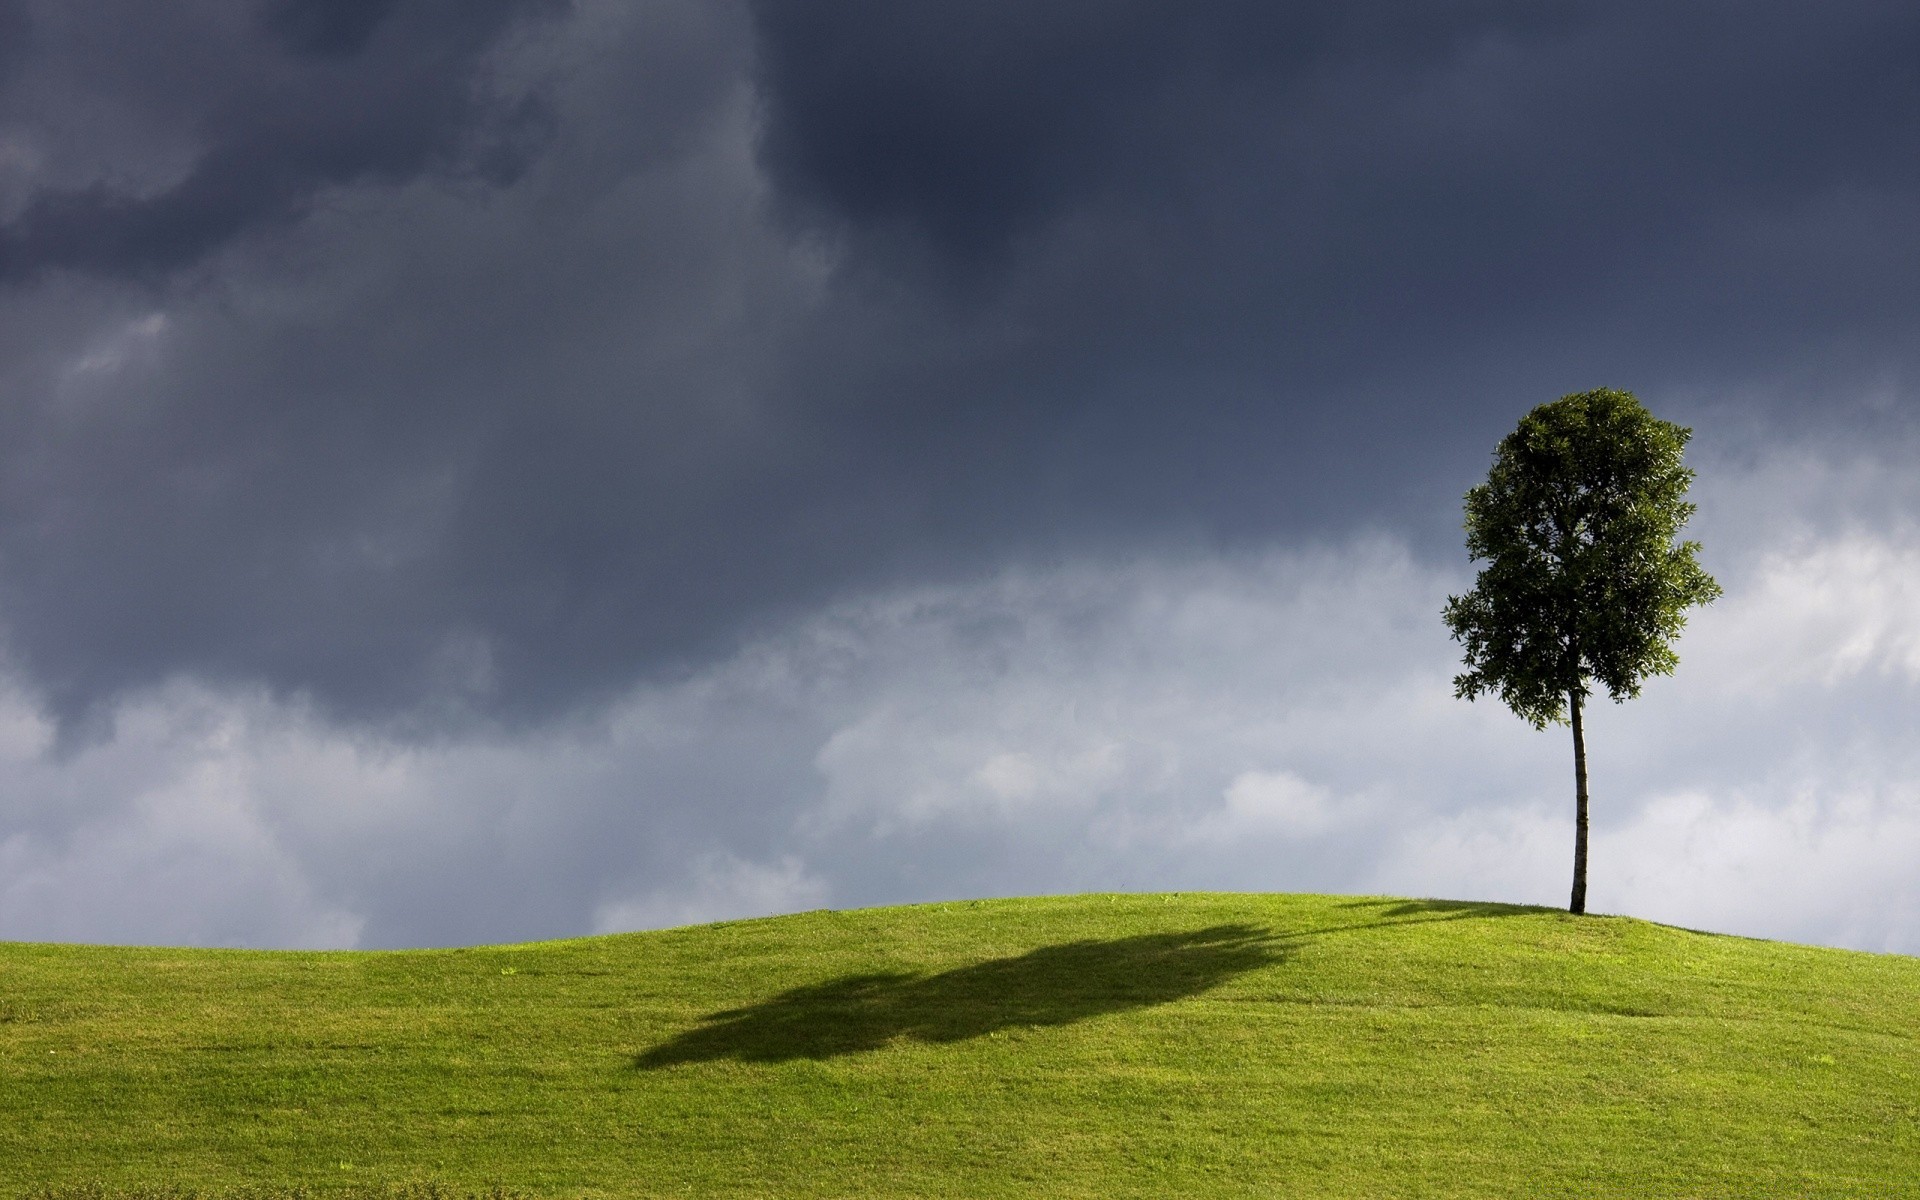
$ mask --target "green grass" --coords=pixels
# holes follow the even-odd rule
[[[913,1196],[1920,1196],[1920,961],[1695,933],[1634,920],[1489,905],[1341,897],[1185,894],[990,901],[804,915],[605,938],[451,951],[304,953],[0,945],[0,1195],[357,1193],[409,1182],[416,1197],[505,1189],[538,1195]]]

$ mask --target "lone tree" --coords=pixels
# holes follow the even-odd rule
[[[1470,700],[1490,691],[1539,730],[1551,723],[1571,723],[1575,764],[1576,835],[1570,912],[1585,912],[1589,820],[1582,703],[1597,680],[1616,703],[1638,695],[1645,676],[1671,673],[1679,660],[1669,644],[1685,625],[1685,609],[1714,600],[1722,589],[1697,563],[1698,542],[1674,540],[1696,507],[1684,499],[1694,474],[1681,460],[1692,430],[1654,418],[1630,392],[1604,389],[1569,395],[1534,408],[1498,446],[1488,479],[1465,496],[1467,547],[1472,561],[1486,561],[1469,593],[1449,598],[1443,615],[1454,638],[1464,644],[1466,670],[1454,679],[1456,696]]]

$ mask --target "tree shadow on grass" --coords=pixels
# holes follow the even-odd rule
[[[1383,919],[1428,916],[1440,918],[1493,917],[1528,915],[1554,911],[1543,907],[1489,902],[1426,899],[1405,900],[1387,898],[1354,900],[1341,904],[1342,908],[1372,908],[1380,910],[1373,915]]]
[[[1284,960],[1290,945],[1267,931],[1238,923],[1191,931],[1065,943],[934,974],[888,973],[859,974],[792,989],[754,1005],[710,1014],[702,1024],[638,1056],[636,1068],[653,1069],[684,1063],[730,1059],[746,1062],[776,1062],[804,1058],[817,1060],[871,1050],[902,1040],[939,1044],[980,1037],[1007,1028],[1063,1025],[1100,1015],[1167,1003],[1209,991],[1233,976]]]

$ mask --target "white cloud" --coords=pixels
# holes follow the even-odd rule
[[[1596,849],[1616,874],[1610,895],[1631,899],[1637,911],[1662,920],[1703,929],[1751,929],[1802,940],[1829,941],[1868,949],[1914,951],[1920,947],[1920,887],[1915,884],[1914,862],[1920,861],[1920,785],[1893,785],[1865,794],[1809,783],[1792,790],[1711,795],[1691,791],[1657,797],[1632,824],[1611,833]]]
[[[123,368],[133,356],[150,352],[169,327],[169,319],[165,313],[152,312],[126,322],[106,336],[97,340],[71,364],[68,370],[70,376],[111,373]]]
[[[1707,636],[1690,639],[1689,649],[1709,659],[1714,680],[1731,695],[1772,695],[1809,685],[1832,687],[1863,673],[1902,674],[1909,681],[1920,680],[1920,544],[1857,532],[1829,541],[1817,541],[1765,553],[1742,589],[1703,621]]]
[[[690,880],[652,893],[605,902],[595,910],[592,928],[596,934],[658,928],[798,911],[822,905],[830,891],[825,882],[809,875],[798,859],[787,855],[773,863],[746,862],[724,852],[702,856],[696,864]]]
[[[66,760],[49,757],[50,733],[16,694],[0,702],[0,767],[11,788],[0,830],[0,929],[7,937],[54,940],[241,945],[290,943],[323,947],[351,946],[359,939],[363,918],[318,896],[305,864],[279,834],[263,801],[247,730],[239,726],[243,710],[225,701],[175,690],[125,708],[114,741]]]
[[[1324,832],[1345,821],[1353,821],[1367,815],[1367,808],[1351,798],[1344,802],[1324,789],[1288,771],[1249,771],[1236,776],[1225,790],[1225,809],[1204,817],[1192,830],[1196,837],[1224,842],[1246,836],[1273,833],[1297,837],[1310,837]]]

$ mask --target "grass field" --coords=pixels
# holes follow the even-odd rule
[[[573,941],[447,951],[306,953],[0,945],[0,1196],[64,1189],[303,1187],[315,1193],[410,1181],[553,1195],[666,1196],[1920,1196],[1920,961],[1703,934],[1631,920],[1478,904],[1321,896],[1183,894],[988,901],[834,912]]]

